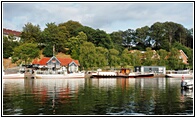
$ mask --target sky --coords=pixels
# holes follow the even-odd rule
[[[47,23],[54,23],[57,25],[66,22],[70,20],[76,21],[80,23],[84,26],[90,27],[94,29],[98,29],[106,31],[107,33],[111,33],[115,31],[120,31],[118,30],[124,31],[128,29],[134,29],[140,28],[146,26],[150,26],[157,22],[174,22],[182,25],[188,29],[193,28],[194,20],[193,22],[194,14],[193,7],[194,3],[192,2],[113,2],[75,2],[70,2],[3,2],[2,4],[3,28],[11,29],[12,30],[22,31],[22,28],[29,22],[35,25],[39,25],[42,31],[45,28]]]

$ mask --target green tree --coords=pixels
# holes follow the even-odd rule
[[[135,51],[131,53],[131,62],[133,66],[141,66],[142,64],[142,59],[141,61],[142,57],[141,51],[137,50],[135,50]]]
[[[135,30],[131,29],[129,29],[127,30],[122,33],[122,37],[123,41],[122,44],[124,47],[128,47],[130,49],[134,44],[135,46]]]
[[[95,42],[94,41],[95,46],[99,47],[103,47],[109,49],[113,48],[113,44],[111,38],[110,37],[105,31],[97,29],[95,33],[93,35],[95,36],[93,37]]]
[[[120,62],[121,66],[126,68],[128,66],[132,65],[131,60],[131,53],[127,50],[129,49],[124,49],[121,55],[121,57]]]
[[[109,60],[109,64],[110,68],[113,67],[115,67],[119,65],[120,64],[119,51],[115,49],[109,49],[109,58],[108,56]]]
[[[167,65],[167,61],[166,57],[168,56],[168,52],[166,50],[162,49],[158,50],[157,52],[159,56],[158,64],[156,65],[162,66],[166,66]]]
[[[42,43],[47,47],[50,47],[55,46],[55,52],[60,52],[61,50],[61,53],[64,48],[64,45],[66,41],[67,33],[65,32],[63,32],[62,28],[61,30],[62,27],[59,28],[55,23],[47,23],[46,26],[47,26],[42,33],[42,37],[43,41]],[[50,48],[49,50],[51,50]]]
[[[34,25],[31,23],[27,23],[23,28],[23,30],[21,34],[21,40],[20,41],[24,43],[41,43],[41,30],[39,26],[40,25]]]
[[[64,23],[60,23],[59,25],[60,27],[65,26],[66,29],[69,33],[69,37],[67,38],[70,38],[74,36],[74,37],[77,36],[78,32],[76,31],[80,28],[83,27],[79,22],[70,20]]]
[[[176,29],[175,37],[176,41],[182,44],[182,45],[186,45],[186,40],[187,34],[186,30],[183,26],[179,24],[178,27],[177,31]]]
[[[86,70],[91,69],[93,68],[91,67],[96,67],[96,59],[95,57],[96,49],[93,43],[89,42],[84,42],[80,47],[79,53],[80,52],[79,60],[81,68]]]
[[[137,28],[136,31],[136,37],[135,35],[136,39],[135,37],[136,46],[135,49],[144,50],[145,50],[146,47],[150,47],[152,44],[150,43],[154,43],[149,39],[151,39],[149,35],[150,35],[149,31],[150,31],[148,26],[144,26],[146,27]]]
[[[186,45],[184,45],[190,48],[193,49],[193,43],[194,45],[193,38],[193,28],[189,29],[190,30],[187,29]]]
[[[175,48],[172,48],[170,51],[169,56],[167,60],[168,60],[168,69],[174,70],[175,69],[179,69],[180,66],[181,68],[182,64],[183,66],[182,59],[179,58],[180,54],[179,50]]]
[[[177,29],[177,24],[173,22],[165,22],[164,25],[164,29],[165,33],[164,37],[165,35],[166,39],[168,39],[169,44],[168,47],[171,48],[173,41],[174,43],[175,37],[175,33]]]
[[[37,48],[37,44],[27,43],[25,43],[15,48],[14,49],[14,53],[12,57],[12,61],[13,63],[22,64],[20,63],[26,64],[30,64],[33,59],[39,57],[39,49]]]
[[[13,49],[20,44],[18,43],[20,42],[14,41],[16,39],[12,36],[7,36],[9,37],[3,36],[3,58],[8,58],[12,56],[13,54]]]
[[[108,50],[106,48],[100,47],[96,47],[96,54],[95,52],[96,63],[97,67],[102,68],[102,67],[106,67],[108,64]]]
[[[82,26],[84,27],[80,27],[75,31],[78,33],[80,32],[84,32],[87,36],[87,41],[92,43],[95,44],[95,40],[94,35],[96,31],[96,30],[93,29],[93,28],[86,26]]]
[[[72,57],[72,58],[77,59],[79,59],[80,51],[79,53],[80,47],[80,45],[87,41],[87,37],[85,33],[83,32],[79,32],[79,33],[76,37],[72,37],[67,40],[66,44],[68,47],[70,51],[70,53]]]
[[[155,65],[153,66],[157,65],[158,59],[158,55],[155,50],[153,50],[149,47],[148,47],[143,55],[144,55],[143,65],[146,66],[150,66]]]
[[[117,51],[122,52],[124,50],[124,46],[122,45],[123,43],[123,31],[120,31],[116,32],[112,32],[110,35],[112,41],[114,45],[114,49],[119,50]]]
[[[156,51],[157,50],[161,49],[163,45],[162,45],[164,38],[163,37],[165,32],[164,31],[163,24],[159,22],[157,22],[153,24],[150,28],[150,32],[151,42],[153,43],[153,47]]]
[[[53,46],[51,45],[47,45],[49,46],[46,46],[43,50],[42,54],[47,57],[52,57],[54,53],[53,50]]]
[[[177,49],[180,50],[181,50],[187,55],[188,59],[188,63],[190,64],[186,65],[183,66],[190,66],[186,68],[192,68],[193,66],[193,49],[190,48],[185,46],[178,42],[175,42],[172,47]]]

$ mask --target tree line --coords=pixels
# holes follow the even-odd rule
[[[139,28],[135,30],[131,29],[128,29],[124,31],[117,31],[110,33],[106,33],[105,31],[98,29],[94,29],[88,26],[84,26],[78,22],[70,20],[64,23],[57,24],[53,23],[47,23],[46,28],[42,31],[39,25],[33,25],[32,23],[28,23],[24,25],[21,35],[21,40],[18,42],[13,41],[13,37],[11,35],[10,38],[4,37],[3,46],[3,57],[5,58],[12,57],[12,61],[15,63],[19,63],[23,62],[27,63],[31,63],[32,59],[39,57],[41,51],[44,56],[49,57],[53,56],[53,46],[55,46],[55,53],[62,52],[69,55],[74,59],[79,60],[81,69],[85,69],[102,68],[107,67],[112,68],[132,66],[141,66],[139,65],[147,66],[154,65],[165,66],[169,69],[174,69],[193,68],[193,29],[186,29],[180,24],[172,22],[166,22],[162,23],[158,22],[155,23],[151,26],[146,26]],[[181,59],[179,59],[179,50],[183,50],[188,57],[189,65],[183,64]],[[130,50],[137,50],[131,53]],[[157,50],[155,55],[153,50]],[[143,55],[141,51],[146,51]]]

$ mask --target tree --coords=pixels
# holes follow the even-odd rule
[[[175,48],[179,50],[183,50],[183,51],[187,56],[188,57],[189,68],[192,68],[193,66],[193,49],[190,48],[185,46],[178,42],[175,42],[172,47]],[[187,66],[188,66],[188,65],[184,65]]]
[[[159,58],[158,64],[156,65],[162,66],[166,66],[167,65],[167,61],[166,57],[168,56],[168,52],[166,50],[162,49],[158,50],[157,53],[158,53],[160,57]]]
[[[80,47],[80,45],[87,41],[87,37],[85,33],[83,32],[79,32],[79,33],[76,37],[72,37],[67,40],[66,44],[68,47],[70,51],[70,53],[72,57],[72,58],[77,59],[79,59],[80,51],[79,53]]]
[[[95,35],[96,30],[93,29],[93,28],[85,26],[81,27],[80,27],[76,30],[77,34],[80,32],[84,32],[87,36],[87,41],[92,43],[95,44],[94,33]]]
[[[135,46],[135,39],[134,41],[135,37],[135,30],[131,29],[129,29],[125,31],[122,33],[122,38],[123,40],[122,44],[124,47],[128,47],[129,48],[133,46],[134,44]]]
[[[40,25],[34,25],[31,23],[27,23],[23,28],[23,30],[21,34],[21,42],[26,43],[41,43],[41,30],[39,26]]]
[[[127,50],[129,49],[124,49],[121,55],[121,57],[120,62],[122,67],[124,67],[132,65],[131,60],[131,53]]]
[[[111,67],[115,67],[118,66],[120,64],[119,51],[115,49],[109,49],[109,63],[110,69]]]
[[[69,37],[67,38],[70,38],[77,35],[77,29],[80,29],[78,28],[83,27],[79,22],[70,20],[64,23],[59,24],[60,28],[61,26],[65,26],[66,29],[69,33]]]
[[[137,50],[136,50],[132,53],[131,54],[131,62],[133,66],[141,66],[142,60],[141,61],[142,57],[141,51]]]
[[[64,51],[63,48],[64,50],[64,45],[66,41],[67,33],[65,32],[63,32],[62,28],[61,30],[62,27],[59,28],[55,23],[47,23],[46,26],[47,26],[42,33],[42,39],[43,39],[42,43],[47,47],[47,46],[50,47],[55,46],[55,51],[59,52],[60,51]]]
[[[8,58],[12,56],[13,54],[13,49],[20,44],[18,43],[20,42],[14,41],[16,39],[12,36],[7,36],[9,37],[3,36],[3,58]]]
[[[189,29],[188,31],[188,29],[186,30],[187,34],[186,41],[186,45],[184,45],[190,48],[193,49],[193,43],[194,45],[193,38],[193,28]]]
[[[86,70],[87,70],[93,67],[96,67],[96,59],[95,57],[96,49],[93,43],[89,42],[83,42],[83,43],[80,47],[79,53],[80,52],[79,60],[81,68],[85,69]]]
[[[97,29],[95,33],[93,35],[94,40],[95,42],[94,41],[95,46],[99,47],[103,47],[107,49],[109,49],[113,48],[113,44],[111,38],[110,37],[105,31]]]
[[[46,46],[43,50],[42,54],[47,57],[52,57],[54,52],[53,51],[53,46],[51,45],[47,45],[49,46]]]
[[[39,57],[39,49],[37,48],[37,44],[27,43],[25,43],[15,48],[14,49],[14,53],[12,57],[12,62],[15,63],[20,64],[24,62],[24,64],[28,64],[35,58]]]
[[[182,64],[183,66],[182,59],[179,58],[180,54],[179,50],[175,48],[172,48],[170,51],[169,56],[167,60],[168,60],[168,69],[173,69],[171,70],[178,69],[179,69],[180,66],[181,68]]]
[[[142,55],[144,55],[143,65],[145,66],[148,66],[157,65],[158,59],[158,55],[155,50],[152,50],[152,49],[148,47],[147,49],[146,47],[146,52]]]
[[[186,40],[187,34],[186,30],[183,26],[179,24],[178,27],[178,28],[175,33],[175,37],[176,41],[182,44],[182,45],[186,45]]]
[[[112,32],[110,35],[112,41],[114,45],[114,49],[119,50],[117,51],[122,52],[124,49],[123,42],[123,38],[122,34],[123,36],[123,31],[119,31],[117,32]]]
[[[157,22],[153,24],[150,28],[150,33],[151,41],[154,42],[153,48],[156,50],[162,49],[160,48],[165,45],[161,44],[165,41],[163,41],[164,39],[164,37],[163,37],[165,34],[163,26],[163,24],[159,22]]]
[[[107,66],[108,64],[108,50],[106,48],[100,47],[96,47],[96,53],[95,54],[96,58],[95,56],[96,60],[96,63],[97,67],[101,68]]]
[[[169,48],[171,48],[172,43],[173,43],[175,39],[174,35],[175,37],[175,33],[177,29],[177,24],[172,22],[166,22],[163,24],[164,26],[165,35],[163,35],[167,38],[165,39],[168,39],[169,44]]]

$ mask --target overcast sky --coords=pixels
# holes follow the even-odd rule
[[[193,2],[163,2],[142,2],[138,3],[134,2],[108,2],[110,3],[104,2],[100,2],[96,3],[92,2],[60,2],[56,3],[52,2],[53,3],[45,2],[37,2],[28,3],[30,2],[16,3],[10,3],[3,2],[3,28],[6,28],[14,30],[22,31],[22,27],[30,21],[33,25],[39,25],[42,31],[46,27],[46,23],[54,22],[58,25],[60,23],[66,22],[69,20],[78,21],[84,26],[88,26],[94,29],[98,29],[103,30],[109,33],[120,30],[124,31],[128,29],[134,29],[139,28],[145,26],[150,26],[156,22],[163,22],[170,21],[181,24],[188,29],[193,28],[193,20],[194,16],[193,7]]]

